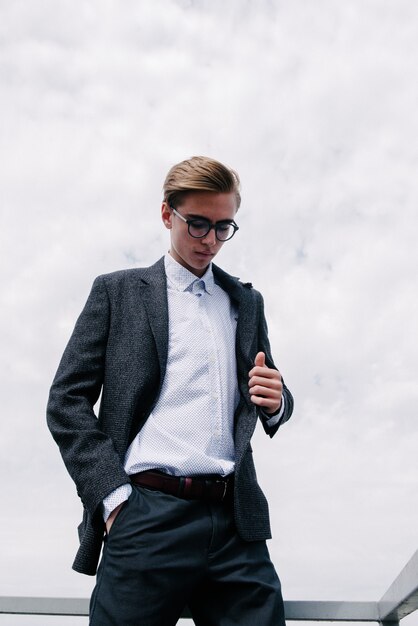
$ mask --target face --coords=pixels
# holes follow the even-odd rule
[[[165,225],[170,231],[171,240],[170,253],[173,258],[184,267],[197,276],[201,277],[224,243],[216,239],[215,230],[211,229],[205,237],[199,239],[191,237],[188,232],[188,225],[175,215],[164,201],[162,208],[162,219]],[[181,204],[175,208],[185,219],[207,218],[212,224],[223,220],[234,220],[237,209],[237,200],[234,192],[228,193],[221,193],[202,191],[188,193]]]

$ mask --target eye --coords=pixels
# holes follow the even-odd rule
[[[190,223],[192,227],[198,230],[207,230],[209,225],[209,222],[204,220],[194,219],[195,220],[191,220]]]
[[[221,222],[216,225],[218,232],[228,232],[232,225],[232,223],[228,222]]]

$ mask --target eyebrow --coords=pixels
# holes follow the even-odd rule
[[[190,214],[190,213],[186,215],[187,219],[197,219],[206,221],[210,223],[212,223],[210,219],[206,217],[200,215],[194,214]],[[221,223],[230,223],[235,221],[233,219],[225,218],[227,219],[219,220],[217,222],[213,222],[216,224]]]

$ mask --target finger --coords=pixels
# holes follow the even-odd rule
[[[280,375],[277,375],[277,371],[273,370],[276,375],[271,375],[269,374],[265,375],[265,371],[263,369],[263,375],[259,376],[255,374],[250,377],[248,384],[250,388],[256,385],[261,385],[263,386],[281,390],[283,386],[282,380]]]
[[[281,381],[282,379],[281,375],[279,371],[273,368],[263,367],[254,366],[249,373],[249,378],[256,376],[262,377],[270,379],[277,379]]]
[[[250,388],[250,394],[256,396],[275,398],[279,398],[281,395],[281,388],[277,387],[274,388],[258,384]]]
[[[263,408],[267,412],[272,413],[278,410],[280,406],[281,402],[281,397],[279,400],[271,398],[266,398],[258,396],[251,396],[252,403]]]
[[[262,352],[258,352],[255,358],[254,365],[260,367],[265,367],[265,354]]]

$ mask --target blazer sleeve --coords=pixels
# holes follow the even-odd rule
[[[268,329],[264,311],[264,303],[262,295],[258,292],[259,317],[258,338],[258,349],[265,353],[267,366],[271,368],[278,369],[275,364],[271,352],[270,344],[268,336]],[[259,415],[265,431],[272,438],[281,425],[288,421],[292,415],[294,403],[292,394],[286,386],[282,376],[283,388],[283,396],[285,404],[284,412],[279,421],[272,426],[268,426],[267,419],[272,417],[272,415],[268,415],[259,409]]]
[[[77,491],[85,507],[92,517],[100,512],[102,501],[113,489],[129,481],[111,439],[101,429],[93,408],[99,397],[103,383],[107,342],[110,320],[110,303],[103,277],[98,277],[95,281],[85,306],[76,324],[60,363],[50,391],[47,409],[47,424],[59,448],[68,472],[76,483]]]

